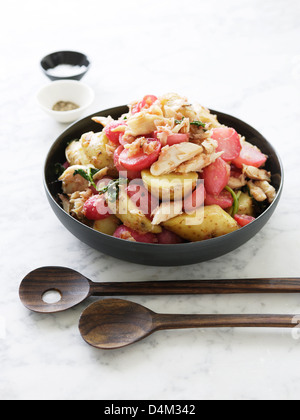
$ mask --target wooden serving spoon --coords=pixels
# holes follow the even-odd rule
[[[178,315],[158,314],[138,304],[131,302],[118,299],[106,299],[97,302],[89,306],[82,314],[79,324],[79,329],[83,338],[87,343],[96,348],[109,350],[121,348],[135,343],[147,337],[157,331],[171,329],[204,328],[243,327],[294,328],[299,321],[299,316],[291,315]]]
[[[158,281],[134,282],[94,283],[76,271],[62,267],[44,267],[33,271],[25,277],[20,286],[19,293],[22,303],[29,309],[35,312],[42,313],[54,313],[63,311],[71,308],[81,303],[86,299],[92,296],[122,296],[145,295],[182,295],[205,294],[228,294],[251,293],[300,293],[300,278],[264,279],[216,280],[208,280],[190,281],[186,280],[178,281]],[[48,303],[43,300],[44,295],[50,291],[55,291],[59,293],[60,297],[59,301],[54,303]]]

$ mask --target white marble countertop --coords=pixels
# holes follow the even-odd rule
[[[6,3],[2,16],[0,43],[2,62],[0,70],[0,97],[1,123],[0,138],[2,206],[0,222],[1,272],[0,319],[0,399],[298,399],[300,390],[300,342],[295,331],[277,330],[195,330],[160,332],[134,346],[111,352],[98,351],[85,344],[78,333],[78,319],[86,304],[59,315],[37,315],[26,310],[17,299],[20,280],[30,271],[43,265],[59,265],[71,267],[95,281],[238,278],[245,277],[297,276],[300,272],[299,198],[300,62],[300,0],[193,0],[183,3],[177,0],[143,2],[136,0],[102,0],[26,1],[17,0]],[[211,262],[180,268],[156,268],[129,264],[100,254],[75,239],[60,223],[50,209],[43,189],[42,171],[46,153],[55,139],[66,128],[51,119],[38,108],[35,98],[38,89],[49,82],[39,69],[39,60],[48,53],[62,48],[86,52],[94,63],[84,81],[96,91],[96,101],[86,114],[124,103],[148,93],[159,94],[175,91],[212,108],[235,115],[257,128],[271,141],[282,157],[286,173],[286,183],[282,200],[273,218],[257,237],[235,252]],[[254,296],[160,297],[131,298],[155,311],[175,313],[300,313],[299,296]]]

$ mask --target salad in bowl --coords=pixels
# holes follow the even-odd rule
[[[64,210],[75,219],[99,232],[128,241],[155,244],[177,244],[202,241],[232,233],[253,222],[275,200],[277,192],[272,183],[272,174],[264,168],[269,157],[232,127],[222,125],[208,109],[198,104],[191,104],[187,98],[172,93],[158,97],[149,95],[129,105],[129,111],[118,118],[98,116],[91,118],[101,126],[98,132],[93,131],[82,133],[81,137],[70,142],[66,149],[66,162],[58,165],[58,181],[62,183],[62,192],[58,197]]]

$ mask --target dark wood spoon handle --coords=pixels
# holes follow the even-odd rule
[[[90,282],[91,286],[91,295],[96,296],[110,296],[149,295],[182,295],[205,294],[244,294],[267,293],[300,293],[300,278],[272,278],[268,279],[213,280],[179,281],[160,281],[112,283],[94,283]]]
[[[203,328],[213,328],[238,327],[249,328],[253,327],[270,328],[295,328],[300,323],[300,315],[173,315],[157,314],[154,321],[157,330],[174,329]]]

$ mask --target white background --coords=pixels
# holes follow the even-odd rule
[[[300,0],[154,0],[150,1],[132,0],[58,0],[10,0],[1,8],[0,47],[0,104],[1,208],[0,228],[1,254],[0,333],[0,399],[298,399],[300,388],[300,342],[287,330],[198,330],[161,332],[134,346],[119,351],[101,352],[86,345],[79,336],[77,325],[79,317],[86,304],[60,315],[36,315],[26,310],[18,300],[18,284],[29,271],[43,265],[62,265],[76,269],[95,281],[177,279],[298,276],[300,271],[299,250],[299,217],[300,43]],[[257,237],[235,252],[211,262],[180,268],[151,268],[122,262],[100,254],[81,243],[62,227],[49,208],[42,184],[42,171],[45,157],[52,143],[65,128],[51,119],[38,108],[35,97],[38,90],[49,82],[39,68],[39,59],[51,52],[64,49],[79,50],[89,55],[93,66],[84,81],[95,90],[96,100],[87,114],[131,101],[150,93],[158,95],[175,91],[212,108],[237,116],[255,127],[271,141],[282,157],[286,173],[285,192],[274,217]],[[159,312],[186,313],[300,313],[299,296],[136,297],[131,299]]]

